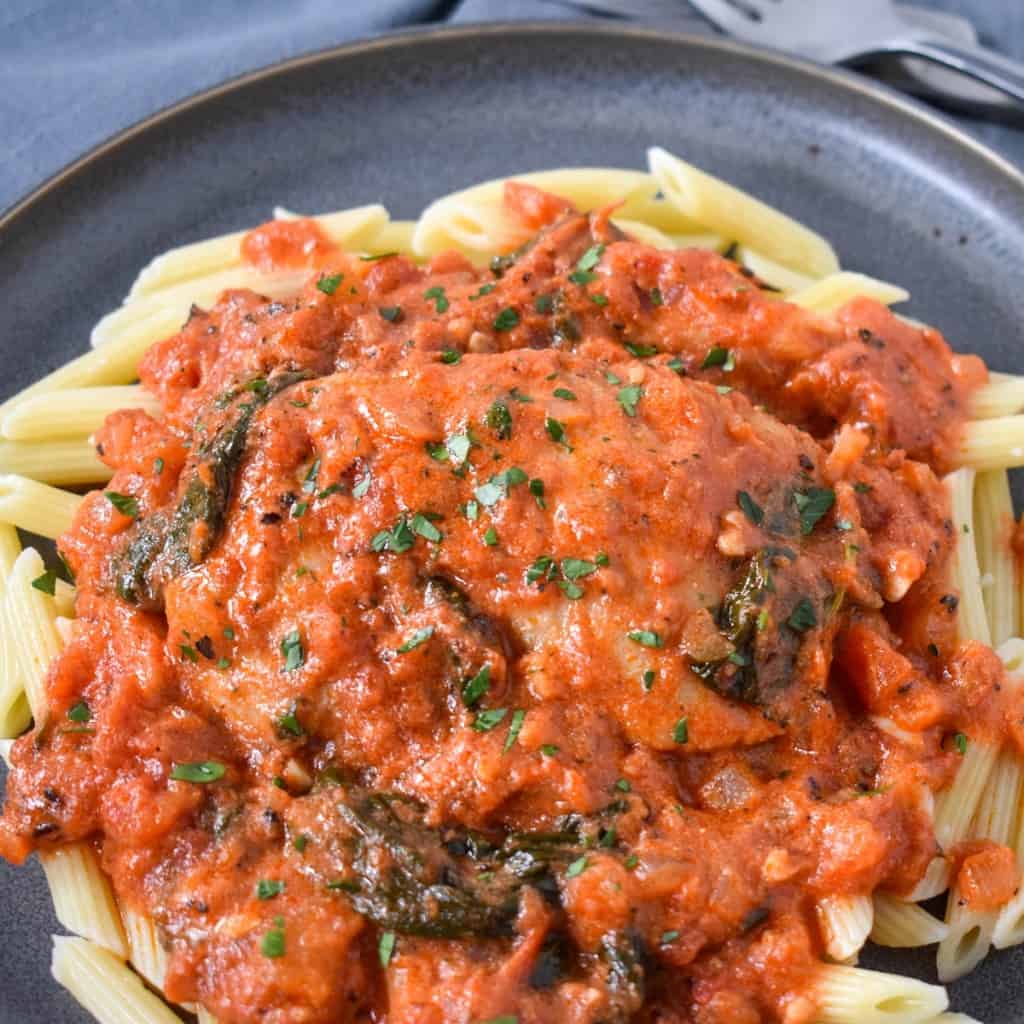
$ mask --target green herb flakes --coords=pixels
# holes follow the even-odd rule
[[[803,597],[797,604],[787,619],[786,624],[796,632],[805,632],[817,625],[817,616],[812,603],[809,598]]]
[[[435,627],[431,625],[420,629],[414,632],[402,645],[397,648],[397,653],[402,654],[407,653],[426,643],[434,635]]]
[[[462,352],[451,348],[442,350],[440,358],[442,363],[449,365],[456,365],[462,360]]]
[[[284,892],[285,888],[285,882],[277,880],[261,879],[256,886],[256,896],[258,900],[265,901],[270,900]]]
[[[793,498],[800,516],[801,529],[802,535],[809,535],[821,518],[827,514],[834,504],[835,500],[835,492],[828,488],[811,487],[806,492],[794,491]]]
[[[762,524],[764,516],[763,509],[753,499],[748,492],[742,490],[737,492],[737,503],[744,514],[751,523],[758,526]]]
[[[570,879],[578,876],[584,872],[588,866],[588,858],[584,855],[570,863],[566,870],[566,878]]]
[[[55,595],[57,578],[56,573],[52,570],[48,570],[31,581],[31,586],[35,589],[51,596]]]
[[[464,683],[461,694],[463,702],[467,708],[471,708],[488,692],[490,684],[490,666],[485,664],[478,672]]]
[[[382,967],[386,968],[390,962],[394,951],[396,940],[396,933],[393,931],[386,931],[381,934],[378,945],[378,953],[379,961]]]
[[[655,649],[663,647],[663,641],[657,632],[649,630],[634,630],[627,633],[628,638],[638,644],[645,647]]]
[[[226,766],[216,761],[201,761],[203,762],[177,763],[172,767],[170,775],[172,780],[203,784],[214,782],[222,778],[226,772]]]
[[[503,747],[503,753],[507,753],[515,743],[520,733],[526,715],[526,711],[521,709],[517,709],[513,713],[508,734]]]
[[[686,744],[688,741],[688,719],[684,716],[677,721],[673,729],[672,738],[674,743],[679,744]]]
[[[92,716],[89,706],[84,700],[79,700],[67,710],[67,717],[70,721],[81,724],[90,721]]]
[[[443,286],[434,286],[426,290],[423,296],[425,300],[433,300],[435,304],[435,311],[439,314],[446,312],[450,305]]]
[[[472,724],[473,729],[478,732],[486,732],[490,731],[500,724],[506,716],[508,712],[508,708],[499,708],[479,712],[476,716]]]
[[[343,280],[343,273],[338,273],[331,275],[322,274],[316,282],[316,286],[318,290],[327,295],[333,295]]]
[[[299,630],[292,630],[281,640],[280,649],[285,662],[283,671],[288,672],[297,671],[305,662],[305,654]]]
[[[140,513],[138,501],[134,496],[126,495],[112,491],[105,491],[105,496],[113,507],[121,514],[133,520],[138,518]]]
[[[378,312],[381,317],[388,322],[395,323],[399,322],[402,318],[403,314],[400,306],[391,306],[387,307],[379,307]]]
[[[496,331],[502,332],[510,330],[517,326],[520,321],[519,313],[513,308],[507,307],[499,312],[494,321],[493,326]]]
[[[631,418],[635,417],[637,413],[637,407],[644,393],[643,387],[639,385],[630,385],[619,390],[617,396],[617,400],[626,415]]]
[[[261,942],[261,952],[264,957],[275,959],[285,956],[286,950],[286,943],[283,918],[277,916],[274,920],[274,926],[263,935]]]

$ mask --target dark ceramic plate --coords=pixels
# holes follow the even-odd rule
[[[399,217],[413,217],[435,196],[482,179],[545,167],[600,164],[643,168],[645,147],[658,142],[802,219],[834,241],[844,266],[902,283],[915,297],[907,312],[940,326],[956,348],[981,353],[995,369],[1024,369],[1020,326],[1024,321],[1024,176],[929,112],[853,76],[728,44],[634,28],[546,25],[463,29],[394,36],[297,60],[238,80],[156,116],[73,165],[0,220],[1,349],[4,397],[84,349],[95,319],[121,301],[139,267],[164,248],[266,220],[276,203],[307,212],[382,200]],[[0,1024],[37,1024],[86,1019],[48,977],[49,935],[57,928],[38,866],[16,871],[0,864]],[[1024,952],[995,955],[952,990],[955,1006],[993,1024],[1024,1020]],[[872,953],[864,962],[934,979],[934,953]]]

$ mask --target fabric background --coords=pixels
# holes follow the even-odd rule
[[[5,0],[0,8],[0,210],[8,207],[64,165],[136,121],[184,97],[236,75],[300,54],[389,30],[444,21],[463,23],[504,19],[572,19],[599,16],[610,0],[296,0],[208,0],[202,4],[187,0]],[[1019,0],[917,0],[918,4],[966,15],[974,22],[982,41],[1024,62],[1024,4]],[[633,0],[632,7],[644,11],[644,19],[684,31],[713,34],[714,30],[683,0]],[[962,127],[1024,167],[1024,129],[957,116]]]

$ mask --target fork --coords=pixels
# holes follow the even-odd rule
[[[968,43],[957,43],[903,19],[890,0],[859,0],[854,14],[849,0],[689,0],[692,4],[721,29],[744,41],[798,53],[823,63],[855,63],[888,54],[920,58],[968,76],[1024,104],[1024,66],[984,48]]]

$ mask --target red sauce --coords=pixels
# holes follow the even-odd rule
[[[341,280],[330,295],[312,282],[288,304],[234,291],[146,355],[140,377],[166,410],[159,423],[136,411],[111,417],[99,438],[115,491],[137,497],[142,519],[135,524],[95,492],[59,545],[78,577],[78,626],[47,680],[53,714],[15,746],[0,843],[8,859],[79,838],[96,842],[120,898],[155,917],[170,950],[169,997],[204,1004],[222,1021],[472,1022],[514,1013],[521,1024],[623,1020],[716,1023],[811,1020],[810,987],[822,953],[814,902],[825,894],[910,890],[936,851],[924,796],[949,781],[957,769],[956,731],[979,741],[1004,729],[994,654],[956,641],[956,601],[945,585],[953,537],[939,474],[953,462],[971,376],[934,330],[914,328],[864,299],[827,318],[787,305],[714,253],[655,251],[521,187],[510,198],[529,224],[555,222],[496,276],[447,253],[423,269],[398,256],[369,263],[331,253],[296,223],[261,228],[245,245],[260,266],[316,262]],[[91,712],[87,729],[68,729],[67,710],[83,700]],[[160,541],[159,555],[140,556],[142,538]]]
[[[274,270],[294,269],[319,265],[336,252],[337,248],[323,232],[315,220],[306,218],[290,220],[276,220],[268,222],[247,233],[241,245],[243,259],[256,269],[267,272]]]

